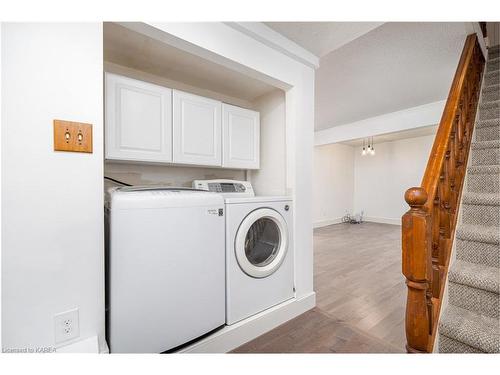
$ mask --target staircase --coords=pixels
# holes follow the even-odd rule
[[[461,200],[462,214],[456,232],[456,242],[455,259],[448,270],[448,304],[439,322],[439,353],[500,353],[500,181],[500,45],[489,49],[478,117],[475,127],[465,185]]]

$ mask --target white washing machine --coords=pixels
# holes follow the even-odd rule
[[[225,237],[224,202],[221,196],[212,193],[152,187],[130,187],[110,190],[106,211],[107,215],[107,328],[107,338],[112,353],[157,353],[169,350],[199,337],[225,324]]]
[[[250,183],[245,181],[215,180],[193,181],[194,188],[218,192],[224,196],[226,212],[226,323],[230,325],[247,318],[260,312],[294,297],[294,278],[292,220],[293,214],[292,198],[277,196],[263,197],[255,196]]]

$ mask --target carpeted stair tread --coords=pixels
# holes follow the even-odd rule
[[[500,57],[494,57],[490,59],[489,59],[486,65],[486,70],[489,71],[495,71],[499,69],[500,65]]]
[[[491,85],[483,88],[482,93],[481,101],[484,102],[490,102],[500,100],[500,83],[494,83]]]
[[[487,81],[487,85],[485,86],[488,86],[496,83],[492,82],[496,78],[500,77],[500,71],[496,70],[497,71],[485,72],[485,78]]]
[[[500,118],[494,118],[496,119],[478,120],[475,126],[476,128],[493,127],[500,127]]]
[[[500,127],[498,126],[491,126],[487,127],[479,127],[475,129],[475,137],[477,142],[487,141],[492,140],[500,140]]]
[[[500,206],[500,195],[496,193],[486,193],[464,192],[462,202],[465,204],[472,205],[495,206]]]
[[[496,101],[484,102],[479,105],[480,112],[481,111],[483,111],[492,109],[496,109],[500,108],[500,100],[494,100]]]
[[[500,172],[500,165],[479,165],[475,166],[469,166],[467,170],[469,175],[493,174],[499,174]]]
[[[500,276],[499,269],[495,267],[491,267],[459,260],[456,260],[450,268],[449,275],[449,281],[455,283],[464,285],[498,294],[500,291]]]
[[[480,315],[468,310],[457,307],[452,305],[448,305],[440,321],[439,330],[440,334],[486,353],[496,353],[500,352],[500,326],[498,320]]]
[[[500,233],[497,228],[471,224],[462,224],[456,229],[456,234],[457,238],[468,241],[487,243],[493,244],[500,245]]]
[[[496,83],[496,84],[491,85],[483,88],[482,91],[483,93],[487,92],[491,92],[492,91],[496,92],[500,91],[500,83]]]
[[[485,79],[491,79],[491,78],[500,76],[499,74],[500,72],[497,70],[493,70],[490,72],[484,72]]]
[[[448,337],[441,334],[439,337],[439,352],[442,353],[484,353],[480,350],[472,347],[461,342]]]
[[[484,87],[488,87],[492,85],[498,84],[500,81],[500,71],[498,70],[493,70],[495,71],[485,72],[484,77]]]
[[[477,141],[473,142],[471,148],[473,149],[471,150],[484,149],[498,149],[500,146],[500,140],[491,140],[487,141]]]
[[[457,259],[476,264],[480,264],[496,268],[500,267],[500,247],[498,244],[494,244],[487,242],[476,241],[458,238],[456,238],[456,259]]]
[[[498,227],[500,224],[500,195],[497,193],[485,193],[465,192],[462,201],[463,206],[462,215],[462,223],[467,224],[477,224],[492,227]]]
[[[476,165],[468,167],[466,179],[467,179],[467,192],[486,193],[495,193],[500,194],[500,165]]]
[[[493,139],[495,140],[490,140],[474,141],[471,146],[471,165],[494,165],[500,163],[500,139]]]
[[[456,283],[450,280],[448,286],[448,303],[451,305],[462,308],[487,317],[499,319],[500,315],[500,297],[498,293],[493,292],[465,284]]]

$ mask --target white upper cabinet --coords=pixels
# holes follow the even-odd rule
[[[216,166],[222,166],[221,121],[221,114],[222,102],[176,90],[173,90],[173,162],[175,163]]]
[[[172,162],[172,89],[117,75],[106,73],[106,111],[105,153],[106,159],[160,162]]]
[[[223,104],[223,159],[222,166],[228,168],[255,169],[259,169],[260,135],[260,116],[258,112],[234,106],[227,104]]]
[[[105,73],[105,157],[109,160],[114,160],[186,164],[241,169],[258,169],[260,148],[260,116],[258,112],[223,103],[219,101],[118,75]]]

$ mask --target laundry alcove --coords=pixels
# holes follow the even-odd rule
[[[153,84],[160,88],[171,89],[224,103],[235,108],[248,109],[260,116],[260,141],[256,151],[261,160],[256,169],[221,167],[212,167],[205,165],[186,165],[182,163],[168,162],[163,163],[138,161],[120,157],[106,158],[104,165],[104,175],[134,185],[146,185],[157,184],[180,187],[190,187],[193,180],[219,178],[251,181],[258,194],[277,195],[286,193],[286,152],[285,93],[282,89],[176,47],[170,44],[140,33],[129,28],[130,24],[104,23],[103,63],[105,76],[110,75],[129,78],[145,84]],[[114,184],[106,181],[106,188]],[[106,129],[108,116],[104,116]],[[105,138],[109,136],[109,132],[105,129]]]

